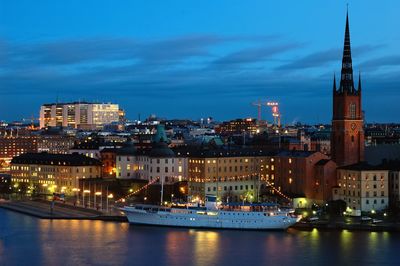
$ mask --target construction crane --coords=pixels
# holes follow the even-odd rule
[[[32,129],[35,129],[34,122],[35,124],[35,120],[40,120],[40,118],[36,118],[33,114],[30,118],[22,118],[22,122],[24,122],[24,123],[28,121],[32,122],[31,123],[30,127],[28,128]]]
[[[258,113],[258,123],[260,123],[262,118],[261,116],[262,114],[262,108],[263,104],[262,104],[261,100],[258,100],[258,102],[253,102],[252,105],[257,107]]]
[[[279,103],[277,102],[267,102],[263,104],[266,106],[271,107],[272,115],[274,118],[274,125],[280,128],[281,124],[281,115],[279,111]]]

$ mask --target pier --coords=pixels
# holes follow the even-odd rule
[[[67,204],[61,203],[54,203],[52,208],[52,202],[43,200],[22,200],[20,201],[4,201],[0,202],[0,208],[2,208],[32,216],[42,219],[64,219],[87,220],[99,220],[108,221],[123,222],[127,222],[126,216],[115,214],[117,213],[110,214],[87,208],[79,207]]]

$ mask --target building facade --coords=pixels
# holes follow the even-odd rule
[[[384,211],[389,205],[389,171],[379,166],[372,166],[364,162],[341,167],[340,166],[337,170],[338,189],[336,189],[336,198],[345,201],[347,205],[347,214],[359,216],[363,212]]]
[[[37,141],[37,152],[42,153],[40,152],[45,152],[55,154],[68,154],[70,149],[74,146],[76,139],[75,137],[62,135],[39,135]]]
[[[54,127],[67,127],[87,129],[96,129],[101,128],[105,125],[120,121],[120,110],[118,104],[104,103],[73,102],[71,103],[61,103],[45,104],[40,107],[40,128],[44,128],[49,126]]]
[[[101,149],[100,154],[102,165],[102,177],[105,178],[115,178],[116,176],[116,168],[117,152],[118,148],[106,148],[102,150]]]
[[[117,151],[116,170],[116,177],[120,179],[141,179],[158,184],[162,181],[165,184],[170,184],[186,180],[187,172],[187,158],[183,156],[175,154],[175,152],[169,148],[165,142],[161,141],[153,144],[152,150],[144,150],[138,151],[134,148],[133,143]]]
[[[12,158],[20,155],[26,153],[32,153],[37,152],[38,148],[38,140],[37,136],[0,136],[0,159],[6,162],[7,164],[10,163]]]
[[[100,178],[101,174],[101,162],[95,159],[89,158],[85,156],[77,154],[59,154],[37,153],[27,153],[13,158],[11,162],[11,173],[13,185],[18,187],[24,185],[29,187],[32,192],[47,194],[55,192],[61,192],[67,195],[74,195],[75,191],[79,188],[79,180],[89,178]]]
[[[254,201],[259,200],[262,178],[270,178],[266,174],[262,172],[263,168],[260,166],[267,160],[267,156],[263,151],[259,151],[248,149],[243,149],[239,150],[217,150],[191,151],[188,160],[188,186],[189,196],[204,199],[206,195],[214,195],[221,200],[227,202]]]
[[[248,118],[244,119],[238,119],[227,122],[225,122],[215,127],[215,132],[225,135],[238,134],[248,133],[249,134],[255,134],[258,132],[259,128],[257,124],[257,120],[252,118]]]

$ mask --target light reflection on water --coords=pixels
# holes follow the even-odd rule
[[[217,258],[220,251],[219,250],[220,245],[219,240],[219,236],[218,232],[214,231],[206,231],[190,230],[189,233],[195,239],[194,248],[195,257],[194,260],[198,263],[202,265],[211,265],[217,261]]]
[[[0,265],[160,265],[278,265],[302,264],[315,265],[319,264],[330,265],[338,265],[391,264],[396,265],[400,243],[400,234],[386,233],[339,231],[299,231],[291,229],[286,232],[211,230],[199,230],[137,226],[112,222],[65,220],[41,220],[6,211],[0,209]]]

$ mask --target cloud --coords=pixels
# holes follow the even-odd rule
[[[319,67],[332,61],[337,61],[340,56],[340,50],[338,49],[330,49],[323,51],[314,53],[293,61],[289,63],[282,65],[276,68],[276,70],[292,70],[310,68]]]
[[[368,60],[360,64],[360,67],[362,70],[371,71],[377,70],[384,67],[391,66],[400,66],[400,55],[392,55],[388,56],[385,56]]]
[[[235,52],[229,54],[218,59],[213,62],[213,64],[218,65],[230,65],[251,63],[264,61],[269,59],[273,56],[291,50],[301,47],[303,45],[296,43],[289,43],[286,44],[271,46],[254,47],[245,49]]]
[[[69,40],[65,40],[48,43],[30,44],[14,44],[13,49],[9,54],[12,63],[28,63],[42,65],[67,65],[91,62],[95,62],[119,60],[133,60],[150,61],[155,62],[160,61],[175,60],[187,57],[196,56],[203,56],[207,54],[207,47],[223,42],[223,39],[216,36],[194,36],[192,37],[181,37],[158,41],[148,42],[125,38],[114,38],[110,39],[104,38]]]
[[[342,54],[342,49],[329,49],[327,50],[321,51],[309,54],[309,55],[296,59],[291,62],[277,67],[276,70],[296,70],[301,69],[316,68],[327,65],[327,64],[341,60]],[[370,45],[363,45],[365,46],[360,46],[352,48],[353,56],[357,54],[357,57],[363,54],[369,53],[376,50],[383,45],[378,45],[374,46]]]
[[[142,40],[127,38],[102,38],[54,41],[46,43],[16,43],[0,40],[0,112],[10,116],[19,116],[23,112],[30,114],[43,102],[52,101],[59,95],[60,99],[67,101],[79,99],[113,101],[120,103],[131,115],[139,110],[167,114],[190,113],[194,110],[193,116],[207,112],[213,116],[219,108],[224,108],[223,112],[225,116],[237,116],[239,109],[245,113],[252,109],[250,102],[260,98],[281,101],[283,106],[305,110],[307,106],[325,107],[330,103],[331,87],[331,75],[312,77],[316,71],[288,72],[285,76],[277,75],[275,71],[286,53],[302,47],[300,43],[286,42],[279,36],[239,36],[193,35],[176,37],[159,40]],[[341,52],[338,48],[306,55],[285,65],[287,69],[304,69],[322,67],[330,62],[340,63]],[[385,76],[385,80],[379,83],[379,76],[363,75],[363,85],[367,94],[376,95],[373,86],[384,89],[391,95],[396,95],[396,86],[400,81],[397,74]],[[367,65],[381,64],[391,66],[398,62],[387,57],[363,62]],[[356,55],[371,52],[377,48],[369,46],[360,46],[353,49]],[[8,114],[6,110],[11,103],[17,102],[21,109],[18,114]],[[173,105],[164,104],[167,98]],[[228,45],[231,52],[225,53]],[[233,109],[231,103],[236,105]]]
[[[141,40],[130,38],[93,38],[79,39],[59,40],[43,43],[11,43],[0,39],[0,57],[2,59],[2,68],[6,67],[11,68],[22,64],[27,65],[41,66],[66,65],[101,62],[108,61],[137,61],[150,64],[170,62],[184,60],[194,57],[206,57],[211,56],[210,52],[210,48],[230,42],[240,43],[245,42],[256,43],[273,39],[278,37],[274,35],[258,36],[230,36],[208,35],[190,35],[188,36],[180,36],[157,40]]]

